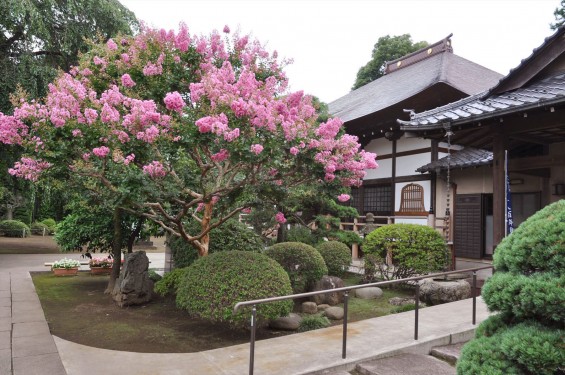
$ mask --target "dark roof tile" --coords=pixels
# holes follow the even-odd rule
[[[427,164],[415,170],[422,173],[429,172],[436,172],[440,170],[445,170],[449,167],[450,169],[459,168],[465,168],[474,167],[491,164],[493,159],[493,155],[490,151],[468,147],[452,153],[449,157],[445,157],[433,162]]]

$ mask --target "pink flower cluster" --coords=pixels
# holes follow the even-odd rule
[[[275,219],[278,223],[282,224],[286,223],[287,219],[285,217],[284,213],[280,212],[279,212],[275,215]]]
[[[221,149],[220,151],[216,153],[211,156],[211,159],[216,162],[221,162],[225,160],[229,157],[229,153],[228,150],[224,149]]]
[[[126,73],[122,75],[121,80],[123,86],[126,87],[130,88],[135,86],[136,84],[133,80],[130,75]]]
[[[101,147],[94,148],[92,149],[92,153],[100,158],[104,158],[109,154],[110,150],[109,148],[105,146],[101,146]]]
[[[349,201],[351,197],[349,196],[351,195],[345,194],[341,194],[336,198],[341,202],[345,202]]]
[[[263,151],[264,147],[262,145],[258,144],[253,144],[250,148],[251,152],[252,152],[257,155],[261,153]]]
[[[40,160],[35,160],[31,158],[23,157],[22,156],[21,160],[15,163],[13,168],[8,169],[8,173],[13,176],[26,179],[32,181],[37,181],[39,176],[41,172],[49,168],[51,165],[50,163]]]
[[[183,109],[186,105],[179,92],[175,91],[167,93],[164,99],[164,103],[165,103],[167,109],[175,111],[181,114]]]
[[[7,116],[0,112],[0,143],[9,144],[21,144],[23,139],[28,133],[28,129],[26,125],[18,119],[13,116]]]
[[[167,173],[163,165],[158,161],[153,161],[149,164],[143,166],[143,173],[148,175],[152,178],[160,178],[165,177]]]

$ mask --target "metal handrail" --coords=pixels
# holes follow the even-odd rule
[[[250,324],[251,329],[250,348],[249,374],[253,375],[254,367],[255,338],[256,330],[256,306],[260,304],[307,297],[329,293],[344,292],[344,298],[343,338],[342,343],[342,359],[346,359],[348,303],[349,291],[359,289],[376,286],[382,286],[421,280],[427,278],[431,278],[469,272],[473,272],[472,291],[473,306],[472,309],[472,324],[476,325],[476,281],[477,271],[495,268],[491,265],[485,266],[425,275],[401,279],[377,282],[372,283],[311,292],[288,295],[241,302],[236,303],[233,310],[235,314],[241,308],[247,306],[252,306],[252,312]],[[414,340],[418,340],[419,298],[419,284],[416,284],[415,309],[415,323]]]

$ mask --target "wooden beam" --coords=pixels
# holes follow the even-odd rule
[[[544,156],[539,156],[520,158],[513,159],[509,161],[509,170],[513,172],[518,172],[528,170],[547,168],[557,166],[565,166],[565,155],[542,155]]]
[[[544,145],[548,144],[550,143],[546,140],[530,135],[529,135],[514,134],[510,136],[510,138],[524,142],[529,143],[534,143]]]
[[[495,247],[501,242],[505,235],[505,212],[506,208],[505,195],[505,142],[506,138],[499,128],[498,131],[494,131],[493,144],[493,243]]]

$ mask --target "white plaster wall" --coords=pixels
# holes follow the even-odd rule
[[[390,178],[392,175],[392,159],[387,159],[379,160],[378,155],[377,158],[378,168],[370,170],[366,170],[367,174],[364,178],[365,180],[369,179],[386,178]]]
[[[415,181],[414,183],[422,186],[424,190],[424,202],[425,212],[429,211],[430,205],[431,181]],[[409,182],[405,183],[395,183],[395,211],[399,211],[400,207],[401,199],[401,192],[403,187],[411,183]]]
[[[388,141],[387,139],[383,137],[383,138],[374,139],[370,141],[364,149],[368,152],[372,152],[377,154],[377,160],[379,155],[387,155],[392,153],[392,142]]]
[[[395,223],[411,224],[426,225],[427,225],[428,222],[427,219],[395,219]]]
[[[489,166],[481,166],[483,167],[460,169],[451,171],[451,181],[457,185],[457,194],[493,193],[492,180],[492,168]]]
[[[401,152],[410,151],[415,149],[426,148],[431,148],[431,140],[429,140],[418,138],[407,138],[401,137],[397,142],[397,152]]]
[[[420,167],[431,162],[431,153],[427,152],[428,153],[424,153],[406,156],[398,157],[396,160],[396,176],[419,175],[420,173],[415,171]]]

